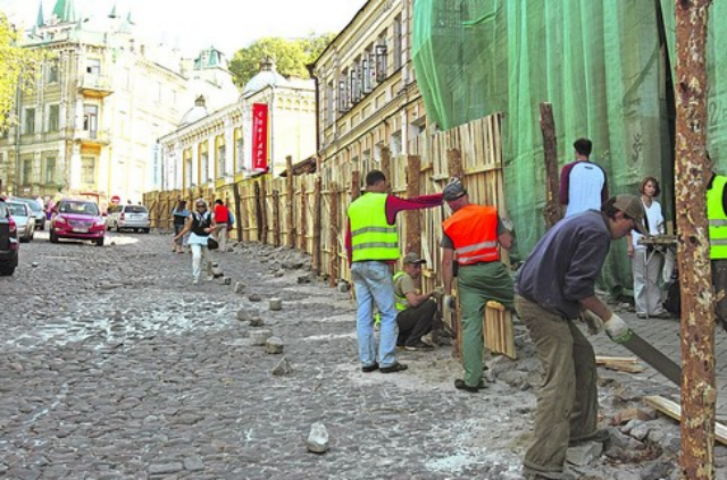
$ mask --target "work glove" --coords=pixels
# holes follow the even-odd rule
[[[446,309],[454,310],[456,307],[455,298],[451,295],[444,295],[443,298],[443,308]]]
[[[585,322],[588,328],[588,334],[595,335],[601,332],[604,328],[604,323],[602,319],[589,310],[583,310],[580,315],[581,320]]]
[[[631,331],[625,321],[615,314],[612,314],[608,320],[603,323],[607,334],[611,340],[617,343],[626,343],[631,337]]]

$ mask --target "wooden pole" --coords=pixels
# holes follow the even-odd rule
[[[301,179],[300,184],[301,205],[300,214],[298,217],[300,224],[298,229],[300,238],[299,249],[302,252],[308,252],[307,237],[308,206],[308,199],[305,184]]]
[[[416,210],[406,211],[406,218],[405,222],[406,228],[406,246],[405,253],[412,252],[421,255],[421,239],[422,235],[421,224],[421,216],[420,211]],[[407,181],[407,198],[413,198],[420,195],[420,181],[421,157],[414,155],[408,156]]]
[[[273,243],[276,247],[281,245],[280,217],[279,198],[279,191],[276,189],[274,189],[272,194],[273,198],[273,220],[272,218],[273,226]]]
[[[682,315],[680,339],[683,365],[681,393],[683,416],[686,420],[681,423],[681,446],[680,465],[682,478],[693,480],[713,479],[715,474],[713,459],[714,452],[716,399],[714,357],[715,335],[714,293],[712,288],[706,203],[707,184],[711,177],[711,166],[707,156],[707,77],[706,50],[709,0],[679,0],[675,2],[676,20],[676,79],[675,83],[676,111],[675,188],[678,236],[678,266],[680,275]]]
[[[322,217],[322,179],[318,173],[315,180],[314,195],[313,220],[313,235],[312,268],[315,275],[320,275],[321,269],[321,239]]]
[[[549,229],[562,218],[561,208],[559,201],[559,183],[557,159],[557,146],[555,128],[552,107],[550,103],[545,102],[540,104],[540,126],[543,138],[544,158],[546,177],[546,203],[543,213],[546,229]]]
[[[242,218],[240,200],[239,184],[233,183],[234,212],[236,221],[236,226],[237,242],[243,242],[242,231]]]
[[[261,236],[263,245],[268,245],[268,192],[267,181],[265,177],[260,177],[260,216],[262,231]]]
[[[329,284],[332,288],[336,286],[338,271],[338,265],[340,261],[339,256],[338,244],[339,232],[339,196],[337,184],[332,183],[329,190],[330,192],[330,209],[329,216],[330,220],[329,241],[331,253],[331,259],[329,273]]]
[[[461,154],[459,149],[454,148],[447,151],[448,170],[450,177],[455,177],[464,181],[464,170],[462,165]],[[461,359],[462,343],[462,334],[461,313],[459,307],[459,302],[457,302],[455,318],[452,324],[455,331],[456,339],[452,344],[452,351],[451,353],[453,358]],[[453,280],[453,288],[457,290],[457,282],[456,277]],[[442,215],[443,221],[444,219],[444,215]]]
[[[356,170],[351,172],[351,203],[355,200],[360,196],[361,192],[360,171]]]
[[[391,194],[391,186],[392,182],[391,173],[391,151],[388,146],[384,145],[381,149],[381,170],[384,174],[386,178],[387,182],[387,188],[386,192]]]
[[[260,243],[262,240],[262,224],[261,201],[260,183],[257,180],[254,184],[255,206],[255,215],[257,227],[257,238]]]
[[[287,187],[287,222],[289,233],[286,244],[287,247],[291,248],[295,248],[296,230],[294,211],[295,207],[294,185],[292,161],[292,156],[286,156],[287,175],[286,179]]]

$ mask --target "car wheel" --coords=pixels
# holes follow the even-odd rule
[[[121,229],[117,223],[115,227],[116,232],[121,232]]]
[[[15,271],[15,267],[0,267],[0,276],[9,276],[13,275],[14,271]]]
[[[150,233],[150,229],[148,228],[144,228],[146,229],[142,229],[143,233],[148,234]]]
[[[100,247],[104,245],[104,237],[102,237],[95,240],[95,245]]]
[[[49,238],[51,243],[58,243],[58,239],[57,235],[53,232],[51,230]]]

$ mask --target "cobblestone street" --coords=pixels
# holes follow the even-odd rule
[[[192,286],[190,255],[173,255],[167,235],[110,235],[104,248],[77,243],[49,244],[39,233],[35,242],[21,246],[21,264],[14,277],[0,279],[2,297],[0,371],[0,478],[17,479],[377,479],[522,479],[520,458],[532,427],[533,389],[497,380],[482,394],[459,393],[451,384],[460,374],[447,346],[430,353],[400,352],[400,359],[411,367],[400,374],[362,373],[357,362],[354,307],[349,295],[314,280],[309,284],[307,265],[292,251],[256,246],[214,256],[232,285],[222,285],[219,279]],[[284,341],[284,355],[273,355],[252,344],[249,332],[266,328]],[[330,436],[330,451],[321,455],[307,452],[306,441],[313,423],[323,422]],[[631,479],[644,465],[622,466],[603,463],[600,476],[582,477]],[[265,326],[255,327],[237,318],[240,309],[249,316],[262,318]],[[276,376],[271,372],[285,356],[293,371]],[[282,298],[282,311],[269,311],[269,299]],[[602,392],[603,402],[612,411],[610,394]],[[671,388],[649,383],[653,393]],[[245,284],[244,292],[235,293],[239,281]]]

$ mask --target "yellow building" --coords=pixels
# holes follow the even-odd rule
[[[407,154],[408,141],[423,132],[427,125],[424,104],[418,89],[410,53],[413,0],[369,0],[309,68],[317,80],[318,106],[317,118],[318,128],[318,153],[322,161],[354,161],[363,172],[378,167],[382,147],[387,146],[394,157]]]
[[[204,91],[210,98],[217,94],[218,101],[227,103],[238,95],[231,82],[218,81],[218,73],[225,73],[224,65],[210,68],[206,62],[194,63],[190,72],[182,72],[184,63],[179,51],[139,37],[130,13],[124,17],[117,14],[115,6],[108,16],[84,18],[76,14],[73,0],[57,0],[52,14],[46,18],[40,8],[36,24],[23,41],[26,48],[44,48],[51,54],[31,94],[18,94],[15,107],[19,123],[0,139],[0,174],[14,193],[26,196],[89,193],[97,195],[102,206],[113,196],[119,196],[122,201],[140,202],[144,191],[152,188],[159,179],[153,176],[154,162],[158,160],[155,139],[179,125],[182,114],[177,106],[190,104],[190,99]],[[214,82],[202,77],[209,70]]]
[[[287,79],[276,72],[274,60],[266,58],[261,61],[261,70],[246,84],[238,101],[217,110],[208,108],[205,98],[201,96],[196,99],[194,107],[185,113],[179,128],[158,139],[160,158],[158,165],[159,176],[165,180],[158,186],[160,190],[187,190],[199,187],[218,188],[254,174],[252,159],[252,110],[254,104],[266,104],[268,109],[267,162],[271,174],[276,175],[285,170],[285,157],[290,156],[297,161],[315,154],[315,98],[313,80]]]

